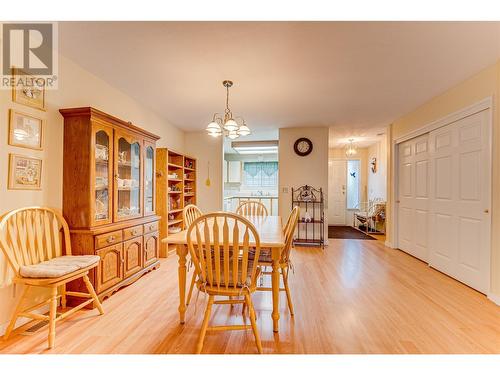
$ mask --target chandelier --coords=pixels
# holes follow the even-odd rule
[[[346,145],[346,149],[345,153],[347,157],[352,157],[356,155],[357,153],[357,148],[355,144],[354,143],[354,139],[349,139],[349,144]]]
[[[233,86],[233,82],[229,80],[224,80],[223,85],[226,89],[226,106],[223,119],[219,113],[214,114],[212,121],[208,125],[206,129],[209,135],[216,137],[224,135],[231,139],[235,139],[241,136],[245,136],[251,134],[250,130],[245,123],[244,119],[240,117],[233,118],[233,114],[229,107],[229,88]],[[239,124],[236,120],[240,120]]]

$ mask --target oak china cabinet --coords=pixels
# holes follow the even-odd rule
[[[159,266],[159,245],[158,224],[159,218],[155,213],[155,144],[159,137],[124,121],[90,107],[61,109],[64,121],[63,213],[70,227],[71,233],[72,250],[74,255],[99,255],[101,259],[98,267],[90,271],[89,277],[100,298],[105,298],[120,288],[133,282],[145,273]],[[85,292],[85,286],[78,280],[67,285],[70,291]],[[68,298],[68,303],[73,305],[79,302],[77,297]]]

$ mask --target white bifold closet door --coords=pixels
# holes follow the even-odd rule
[[[486,294],[489,288],[490,246],[490,229],[491,159],[489,116],[489,111],[482,111],[429,133],[429,153],[431,174],[429,235],[429,262],[431,266]]]
[[[398,230],[399,248],[424,261],[428,261],[428,225],[429,193],[429,175],[430,171],[428,153],[428,134],[424,135],[399,144],[399,193],[398,216]]]
[[[484,293],[489,292],[490,239],[491,150],[490,143],[489,111],[482,111],[421,136],[399,144],[398,189],[398,248],[428,263],[435,268]]]

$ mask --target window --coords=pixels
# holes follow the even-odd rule
[[[277,186],[278,182],[278,162],[244,162],[243,171],[244,171],[243,182],[245,186],[250,187],[273,187]]]
[[[355,209],[359,208],[360,188],[360,160],[348,160],[347,163],[347,209]]]

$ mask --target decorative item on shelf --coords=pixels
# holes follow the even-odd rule
[[[185,165],[184,165],[186,168],[193,169],[194,165],[193,161],[188,159],[185,160]]]
[[[98,190],[102,190],[108,188],[108,178],[106,177],[96,176],[95,181],[96,179],[95,185],[95,189]]]
[[[105,145],[96,144],[95,147],[95,159],[99,161],[108,161],[109,157],[109,154],[108,147],[104,146]]]
[[[95,203],[96,207],[95,218],[97,220],[103,220],[108,218],[108,191],[106,190],[98,190],[100,191],[96,191],[96,199]]]
[[[349,139],[349,143],[346,145],[346,149],[345,153],[347,158],[352,157],[356,155],[357,153],[357,147],[354,143],[354,139]]]
[[[173,234],[178,233],[182,230],[181,227],[177,226],[170,226],[168,230],[169,234]]]
[[[19,69],[13,67],[12,71],[12,75],[16,84],[12,86],[12,99],[13,101],[27,106],[45,111],[45,80],[39,80]]]
[[[168,177],[170,179],[178,179],[178,177],[177,173],[173,172],[175,173],[168,174],[167,178]]]
[[[312,218],[309,212],[306,211],[303,218],[302,219],[303,222],[307,223],[312,222]]]
[[[8,188],[14,190],[41,190],[42,159],[28,157],[20,155],[10,154],[9,157],[9,165]]]
[[[206,129],[209,135],[216,137],[223,135],[231,139],[235,139],[241,136],[245,136],[251,133],[243,118],[239,117],[233,118],[233,114],[229,107],[229,88],[233,86],[233,82],[229,80],[224,80],[223,85],[226,89],[226,106],[224,114],[224,118],[222,118],[220,114],[216,113],[213,116],[212,122],[209,123]],[[235,120],[240,120],[240,125],[239,123]]]
[[[8,145],[15,146],[38,150],[42,150],[43,120],[33,116],[10,109],[9,124],[9,132]]]
[[[371,158],[370,164],[372,173],[376,173],[377,171],[377,159],[378,158],[375,157]]]
[[[118,159],[119,163],[127,163],[128,161],[128,152],[126,151],[122,151],[118,153]]]
[[[171,221],[175,219],[175,215],[173,214],[169,214],[168,217],[169,221]]]

